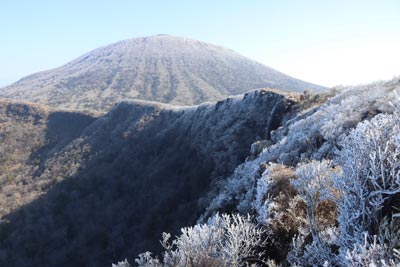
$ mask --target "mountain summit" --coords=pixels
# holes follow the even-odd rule
[[[319,90],[324,88],[288,76],[240,55],[233,51],[219,46],[191,39],[165,35],[153,36],[126,40],[93,50],[60,67],[30,75],[9,86],[0,89],[0,97],[28,100],[57,107],[102,110],[108,110],[114,103],[128,99],[141,99],[181,105],[187,105],[198,104],[202,102],[218,100],[230,95],[243,93],[251,89],[265,87],[276,88],[290,91]]]

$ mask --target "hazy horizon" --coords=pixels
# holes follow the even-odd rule
[[[240,3],[203,1],[195,4],[176,1],[165,2],[157,1],[138,3],[131,1],[119,1],[107,4],[94,1],[69,1],[53,3],[49,1],[19,2],[6,1],[2,6],[0,21],[5,27],[1,30],[4,41],[0,43],[0,87],[12,83],[25,76],[40,71],[58,67],[91,50],[120,40],[159,34],[167,34],[195,39],[223,46],[284,73],[305,81],[325,86],[366,83],[381,79],[389,79],[400,74],[400,16],[400,1],[364,1],[356,2],[337,1],[328,4],[315,1],[305,1],[301,3],[262,1],[255,1]]]

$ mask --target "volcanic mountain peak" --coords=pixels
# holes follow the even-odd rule
[[[129,39],[96,49],[58,68],[30,75],[7,87],[0,89],[0,97],[28,100],[56,107],[102,110],[108,110],[117,102],[128,99],[141,99],[181,105],[190,105],[222,99],[230,95],[243,93],[251,89],[266,87],[276,88],[290,91],[317,90],[324,89],[322,87],[295,79],[240,55],[229,49],[192,39],[165,35],[157,35],[148,37]]]

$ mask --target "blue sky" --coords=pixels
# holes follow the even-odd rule
[[[98,1],[88,0],[51,1],[3,0],[0,3],[0,86],[6,85],[34,72],[59,66],[90,50],[119,40],[162,33],[188,37],[221,45],[232,49],[244,55],[297,78],[327,86],[364,83],[379,79],[387,79],[400,74],[400,0],[330,1],[297,1],[217,0],[188,1],[166,0],[135,1],[131,0]]]

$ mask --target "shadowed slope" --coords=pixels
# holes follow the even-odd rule
[[[218,181],[230,174],[239,163],[249,154],[248,147],[254,140],[268,136],[270,131],[280,125],[283,119],[294,111],[297,96],[265,90],[259,90],[219,102],[180,108],[162,104],[137,101],[120,103],[108,113],[86,126],[79,136],[60,149],[55,145],[57,152],[44,160],[36,170],[36,177],[32,179],[28,177],[26,181],[34,190],[43,184],[49,185],[40,190],[46,192],[43,196],[4,217],[5,221],[0,224],[0,260],[1,265],[22,266],[108,266],[117,260],[127,257],[132,257],[143,250],[158,250],[157,241],[162,231],[176,232],[183,225],[193,224],[208,203],[208,193]],[[44,155],[41,151],[30,155]]]

